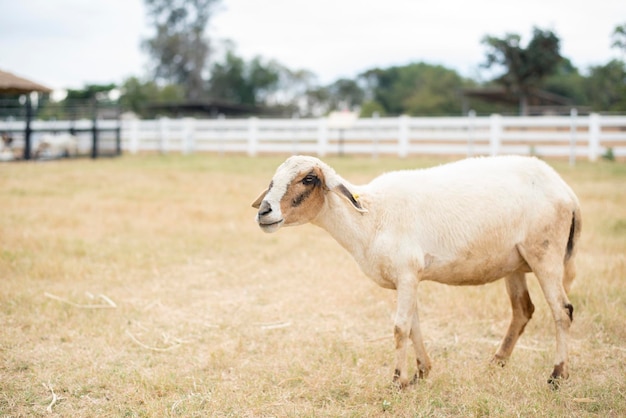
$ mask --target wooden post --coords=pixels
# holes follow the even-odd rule
[[[379,120],[380,114],[376,110],[372,115],[373,128],[372,133],[372,158],[376,159],[379,155]]]
[[[92,108],[92,129],[91,127],[92,135],[92,143],[91,158],[95,160],[98,156],[98,140],[97,117],[97,102],[94,97]]]
[[[185,155],[192,153],[194,149],[194,142],[195,122],[195,118],[187,117],[183,119],[182,147],[182,154]]]
[[[116,122],[117,126],[115,131],[116,137],[116,156],[120,156],[122,154],[121,137],[121,111],[118,103],[116,107]]]
[[[129,140],[129,144],[128,146],[129,150],[132,154],[136,154],[139,150],[139,126],[140,122],[139,119],[134,118],[128,121],[130,125]]]
[[[159,120],[159,152],[163,154],[167,154],[169,147],[169,119],[166,117],[161,117]]]
[[[598,158],[600,143],[600,134],[601,130],[600,121],[600,115],[596,113],[592,113],[589,117],[589,142],[588,157],[590,161],[595,162]]]
[[[318,119],[317,145],[318,151],[317,150],[318,156],[323,157],[326,155],[328,142],[328,121],[326,117],[322,117]]]
[[[490,117],[490,155],[494,156],[498,155],[500,149],[502,126],[502,117],[498,114],[492,114]]]
[[[408,155],[409,137],[409,118],[406,114],[399,117],[398,146],[398,156],[402,158],[406,157]]]
[[[248,152],[247,152],[249,156],[256,156],[257,152],[258,140],[258,118],[254,117],[249,118],[248,133]]]
[[[31,149],[32,151],[31,142],[32,130],[31,126],[32,112],[32,108],[30,96],[28,92],[26,95],[25,110],[25,143],[23,157],[26,161],[27,160],[31,159]]]
[[[475,125],[476,111],[472,109],[468,111],[467,115],[468,125],[468,146],[467,157],[474,157],[474,147]]]
[[[577,117],[578,113],[576,108],[572,108],[570,111],[570,145],[569,162],[570,166],[575,166],[576,154],[577,130]]]

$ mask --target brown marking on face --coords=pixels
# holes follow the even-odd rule
[[[282,198],[280,203],[281,211],[285,220],[285,225],[306,223],[315,218],[323,206],[325,198],[324,193],[324,187],[325,181],[323,173],[320,168],[315,167],[309,171],[299,173],[288,186],[286,191]]]

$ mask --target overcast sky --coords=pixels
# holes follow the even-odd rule
[[[371,2],[355,0],[222,0],[210,22],[209,35],[217,45],[222,38],[235,41],[237,53],[247,59],[259,55],[268,59],[274,59],[293,70],[306,69],[316,74],[323,85],[342,77],[352,78],[368,69],[422,61],[454,69],[464,76],[477,78],[480,63],[484,61],[485,49],[480,42],[484,35],[502,36],[507,33],[520,33],[524,45],[530,39],[533,26],[553,30],[561,40],[561,53],[583,71],[592,65],[602,65],[614,58],[623,58],[618,50],[610,48],[612,31],[617,25],[626,23],[626,0],[530,0],[512,2],[499,0],[390,0]],[[127,76],[145,76],[147,58],[140,48],[141,39],[150,35],[142,0],[0,0],[0,69],[17,74],[57,89],[82,87],[86,84],[121,83]]]

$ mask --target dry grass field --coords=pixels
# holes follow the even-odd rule
[[[381,289],[363,275],[352,258],[321,229],[308,225],[266,235],[256,226],[251,202],[269,181],[282,157],[148,155],[96,161],[84,160],[0,165],[0,417],[64,416],[71,417],[196,417],[484,416],[577,416],[622,417],[626,415],[626,165],[618,163],[580,163],[573,169],[564,162],[550,161],[580,196],[584,218],[577,276],[570,297],[575,308],[570,349],[570,378],[555,392],[547,384],[554,352],[554,324],[534,277],[528,279],[536,311],[505,369],[488,365],[507,326],[510,310],[503,282],[477,287],[452,287],[426,282],[420,286],[419,305],[425,342],[434,364],[429,378],[401,392],[392,386],[394,292]],[[358,184],[391,169],[435,165],[443,159],[330,158],[326,160],[348,179]]]

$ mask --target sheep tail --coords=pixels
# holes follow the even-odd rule
[[[566,248],[565,260],[563,261],[568,261],[574,253],[574,249],[578,236],[580,232],[580,215],[578,210],[572,211],[572,218],[570,227],[568,240]]]

